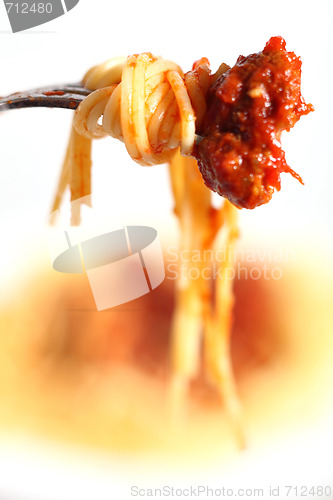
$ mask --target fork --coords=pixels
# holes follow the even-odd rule
[[[38,88],[26,91],[14,93],[0,98],[0,112],[12,109],[16,109],[32,107],[42,107],[59,108],[75,110],[79,105],[92,91],[83,87],[81,83],[74,84],[69,84],[53,86],[49,86],[44,88]]]

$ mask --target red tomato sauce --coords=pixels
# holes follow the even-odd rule
[[[247,56],[239,56],[235,66],[219,77],[209,88],[207,96],[207,109],[200,128],[197,132],[202,139],[196,145],[194,153],[205,183],[212,190],[225,197],[237,207],[252,209],[269,201],[275,189],[280,191],[280,172],[289,172],[302,183],[302,178],[287,165],[280,141],[281,132],[285,130],[289,131],[302,115],[306,115],[314,109],[311,104],[306,104],[301,94],[301,60],[292,52],[286,52],[286,42],[280,37],[272,37],[261,52]]]

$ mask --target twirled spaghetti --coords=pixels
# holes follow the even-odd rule
[[[192,70],[184,75],[180,67],[173,62],[144,53],[127,58],[114,58],[89,70],[84,77],[82,82],[85,87],[93,91],[81,104],[75,113],[72,132],[55,200],[52,209],[57,210],[67,184],[71,187],[71,200],[80,199],[90,194],[90,151],[91,140],[109,135],[124,142],[128,152],[137,163],[147,166],[169,162],[179,146],[182,154],[187,155],[192,153],[195,141],[195,130],[200,124],[206,109],[206,102],[205,98],[211,79],[208,60],[204,57],[195,63]],[[80,214],[76,213],[73,217],[73,223],[78,223]],[[98,123],[102,117],[102,124]],[[223,64],[224,69],[229,68]]]
[[[123,64],[121,81],[116,82],[121,62],[117,58],[112,64],[112,60],[89,71],[82,81],[87,88],[97,90],[86,98],[77,111],[74,121],[74,126],[78,133],[91,139],[107,135],[123,140],[130,155],[134,160],[142,165],[152,165],[169,161],[174,151],[180,144],[181,154],[190,154],[193,149],[195,135],[196,119],[203,116],[206,104],[205,97],[210,82],[208,61],[203,59],[195,64],[193,71],[184,75],[180,67],[173,62],[154,57],[149,52],[129,57]],[[99,116],[103,116],[102,126],[98,124]]]

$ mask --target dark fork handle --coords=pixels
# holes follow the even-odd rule
[[[17,109],[31,107],[44,107],[70,109],[75,110],[79,105],[91,92],[80,84],[71,84],[67,85],[61,85],[39,89],[34,89],[30,91],[18,92],[2,98],[0,98],[0,112],[12,109]]]

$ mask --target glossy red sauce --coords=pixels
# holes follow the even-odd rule
[[[266,45],[263,51],[246,57],[240,56],[234,66],[216,80],[207,91],[207,110],[200,128],[197,132],[203,139],[196,145],[194,153],[205,183],[209,188],[228,199],[237,207],[252,209],[269,201],[275,189],[280,190],[280,172],[289,172],[302,183],[301,178],[287,165],[284,152],[281,147],[280,136],[283,130],[289,131],[302,115],[308,114],[314,107],[310,104],[306,104],[301,94],[301,60],[292,52],[286,52],[286,42],[280,37],[272,37]]]
[[[61,96],[65,94],[65,93],[66,92],[58,90],[60,91],[50,91],[44,92],[44,95],[49,96],[54,96],[58,95]]]

